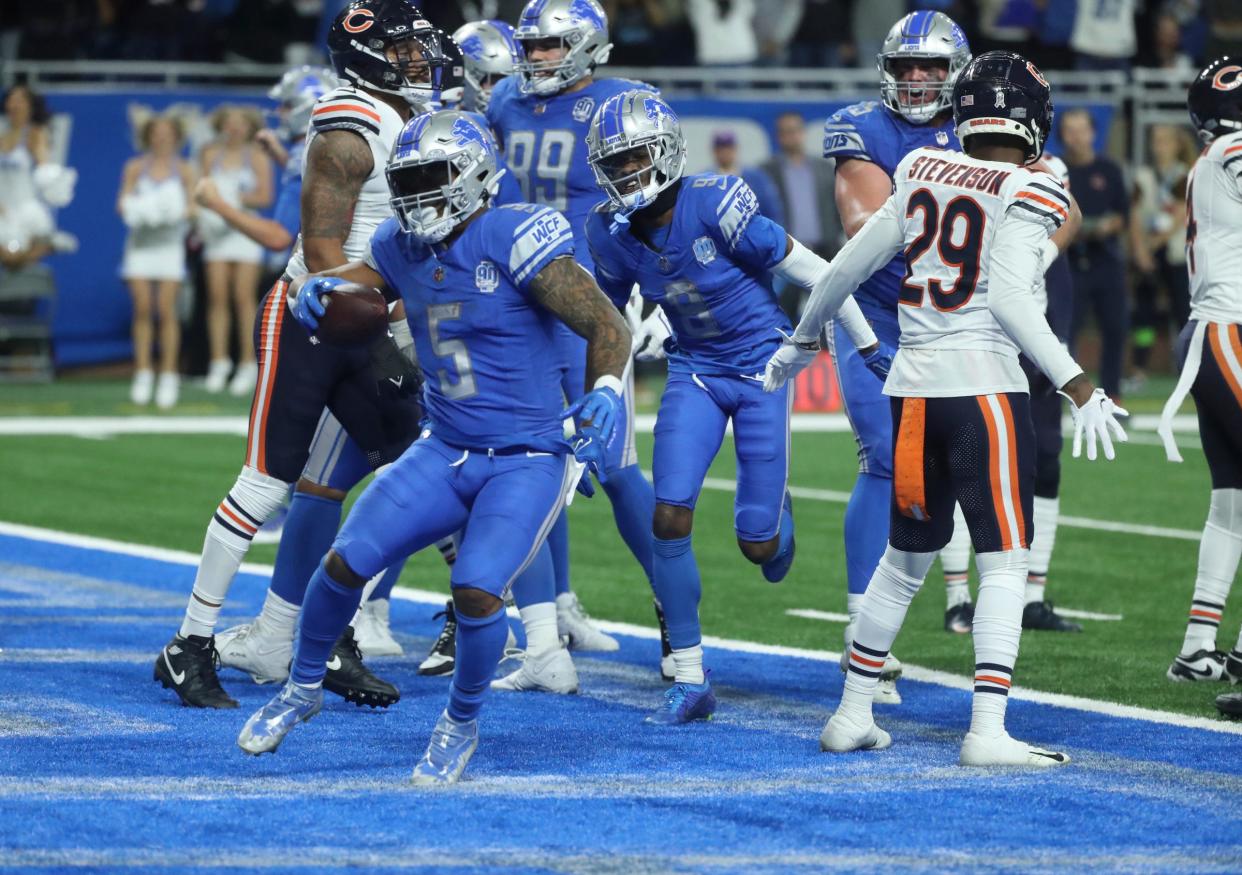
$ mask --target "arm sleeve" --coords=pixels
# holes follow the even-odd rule
[[[873,160],[866,140],[865,125],[858,124],[860,107],[840,110],[828,119],[824,126],[823,157],[829,159],[843,159],[854,158],[869,161]],[[862,110],[862,115],[866,116],[866,111]],[[854,108],[854,113],[849,112]]]
[[[790,282],[809,290],[813,290],[830,267],[828,262],[805,247],[796,240],[789,238],[792,243],[791,250],[784,260],[773,268],[773,272]],[[849,335],[856,348],[863,349],[876,344],[879,340],[852,296],[846,299],[836,316]]]
[[[992,242],[987,293],[989,310],[1006,332],[1058,389],[1083,371],[1056,338],[1032,293],[1032,289],[1040,270],[1042,246],[1048,237],[1038,223],[1026,221],[1011,213],[1001,223]]]
[[[515,285],[525,294],[529,294],[529,284],[548,263],[557,258],[567,256],[572,257],[574,253],[573,234],[569,222],[562,213],[548,208],[541,208],[532,214],[520,214],[521,220],[514,230],[508,270]]]
[[[894,196],[890,196],[883,206],[872,215],[854,237],[850,239],[819,277],[794,334],[794,339],[800,342],[811,342],[817,339],[826,322],[836,316],[846,300],[856,288],[900,251],[903,242],[901,226]]]

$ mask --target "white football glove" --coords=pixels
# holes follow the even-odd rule
[[[804,369],[813,361],[819,352],[818,348],[811,349],[801,346],[793,341],[791,337],[785,335],[785,340],[777,351],[767,362],[764,373],[764,391],[769,392],[777,391]]]
[[[658,307],[642,321],[634,333],[632,351],[637,361],[655,361],[666,358],[665,342],[674,335],[662,308]]]
[[[1080,409],[1071,400],[1070,410],[1074,424],[1072,458],[1081,457],[1084,432],[1087,440],[1087,458],[1094,461],[1097,456],[1097,439],[1102,445],[1105,458],[1110,461],[1115,458],[1113,443],[1114,438],[1119,442],[1126,442],[1128,438],[1126,432],[1117,420],[1116,416],[1129,416],[1128,411],[1114,404],[1101,388],[1096,388],[1087,402]]]

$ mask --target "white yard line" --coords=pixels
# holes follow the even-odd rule
[[[1083,619],[1095,621],[1122,621],[1125,617],[1121,614],[1101,613],[1064,608],[1058,604],[1056,607],[1056,612],[1063,616],[1076,619]]]
[[[788,609],[784,612],[789,616],[835,623],[849,623],[849,616],[845,614],[809,609]],[[1058,614],[1072,618],[1099,621],[1122,621],[1123,615],[1119,614],[1107,614],[1076,610],[1062,607],[1058,605],[1056,609]]]
[[[1009,693],[1013,698],[1115,717],[1242,736],[1242,722],[1229,722],[1101,701],[1082,697],[1015,688]],[[44,542],[90,549],[190,566],[197,565],[199,556],[189,552],[129,543],[10,523],[0,522],[0,534]],[[826,650],[816,650],[705,636],[702,641],[705,646],[745,653],[799,658],[835,665],[839,665],[840,653]],[[965,691],[973,690],[973,678],[905,663],[904,676],[913,680]],[[651,640],[659,640],[658,629],[624,623],[600,620],[596,624],[605,631]],[[393,593],[395,598],[425,604],[442,604],[446,593],[398,587]],[[248,573],[270,576],[273,566],[246,562],[241,569]]]

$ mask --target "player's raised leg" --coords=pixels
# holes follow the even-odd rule
[[[761,383],[741,377],[728,379],[737,465],[737,486],[734,524],[739,547],[748,560],[761,566],[765,578],[772,583],[783,581],[793,563],[795,551],[795,536],[792,503],[788,489],[790,434],[789,426],[793,389],[788,385],[773,393],[764,392]]]

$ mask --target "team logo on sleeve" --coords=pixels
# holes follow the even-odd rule
[[[693,243],[693,252],[696,259],[701,265],[706,266],[713,262],[716,258],[717,252],[714,242],[709,236],[701,236]]]
[[[580,122],[590,121],[595,105],[594,97],[583,97],[576,102],[572,110],[572,116],[575,121]]]
[[[484,260],[476,267],[475,276],[475,282],[477,287],[480,292],[487,294],[494,292],[499,285],[499,272],[495,265],[490,261]]]

